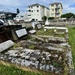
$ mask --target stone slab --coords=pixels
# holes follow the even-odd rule
[[[25,28],[24,29],[16,30],[16,33],[19,38],[23,36],[27,35],[27,32]]]
[[[10,40],[6,41],[2,43],[0,43],[0,52],[2,52],[6,50],[15,44],[14,43],[14,42]]]
[[[68,33],[68,28],[64,27],[53,27],[45,26],[44,29],[57,29],[66,30],[66,33]]]
[[[29,33],[34,34],[32,33],[36,33],[36,30],[30,30]]]

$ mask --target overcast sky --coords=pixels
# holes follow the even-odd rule
[[[49,7],[49,4],[55,2],[61,2],[63,6],[63,13],[65,13],[70,12],[75,13],[75,0],[0,0],[0,11],[5,11],[16,12],[16,9],[19,8],[20,10],[20,12],[25,12],[27,7],[28,6],[35,3],[38,3],[46,6]]]

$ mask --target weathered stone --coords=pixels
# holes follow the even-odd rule
[[[36,33],[36,30],[31,30],[28,32],[32,34]]]
[[[53,27],[45,26],[44,29],[59,29],[67,31],[65,32],[68,33],[68,28],[64,27]]]
[[[45,23],[45,25],[49,25],[51,23],[48,22],[48,18]]]
[[[18,37],[19,38],[23,36],[27,35],[27,32],[25,28],[23,29],[16,30],[16,33]]]
[[[37,27],[39,29],[43,28],[42,27],[41,24],[38,24]]]
[[[23,47],[17,47],[15,48],[13,49],[15,50],[23,50]]]
[[[6,50],[15,44],[14,43],[14,42],[10,40],[6,41],[0,44],[0,52],[2,52]]]

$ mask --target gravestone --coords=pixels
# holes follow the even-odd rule
[[[50,24],[48,20],[48,18],[45,23],[45,25],[49,25]]]
[[[2,43],[0,43],[0,52],[2,52],[6,50],[15,44],[14,43],[14,42],[10,40],[6,41]]]
[[[42,27],[40,23],[38,24],[37,25],[37,29],[41,29]]]
[[[19,38],[23,36],[27,35],[27,32],[25,28],[23,29],[16,30],[16,33],[18,37]]]

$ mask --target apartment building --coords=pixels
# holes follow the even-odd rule
[[[28,6],[27,10],[28,10],[27,14],[28,12],[28,18],[32,20],[33,19],[40,21],[42,21],[42,17],[45,16],[49,17],[49,8],[45,6],[41,5],[37,3],[35,4],[33,4],[29,6]]]
[[[60,18],[61,14],[62,16],[62,11],[63,7],[61,3],[57,2],[50,4],[50,10],[49,14],[50,12],[50,17],[59,18]]]

